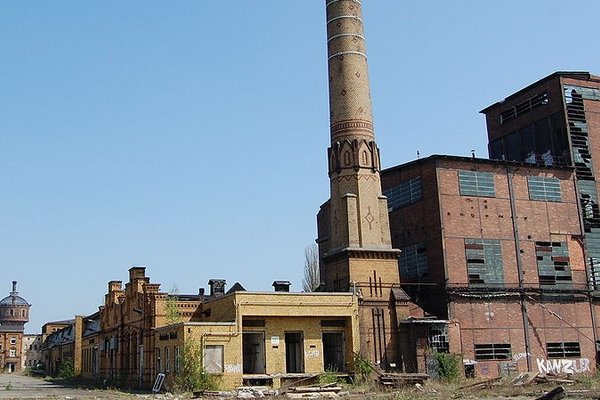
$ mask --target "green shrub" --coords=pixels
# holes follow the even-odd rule
[[[65,359],[60,362],[60,363],[57,370],[57,375],[55,376],[59,379],[69,379],[74,377],[75,376],[73,363],[71,359]]]
[[[363,356],[359,354],[355,353],[353,359],[353,361],[355,376],[357,382],[365,382],[374,370],[373,366],[371,364],[368,359]]]
[[[203,347],[201,341],[188,340],[182,347],[179,357],[179,370],[175,376],[175,388],[180,391],[190,392],[208,390],[217,390],[219,385],[217,377],[205,371],[203,364]]]
[[[438,363],[438,368],[439,378],[444,381],[449,382],[456,382],[460,380],[461,376],[462,368],[461,369],[462,357],[458,354],[450,354],[446,353],[436,352],[434,356]]]

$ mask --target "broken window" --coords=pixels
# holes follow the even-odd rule
[[[419,281],[423,278],[428,276],[428,261],[426,251],[425,243],[419,243],[403,248],[399,258],[400,274],[402,278]]]
[[[530,176],[526,178],[528,179],[529,199],[534,200],[561,202],[561,193],[560,180],[556,178],[536,177]]]
[[[491,239],[465,239],[465,248],[469,286],[498,285],[504,283],[503,272],[501,245],[499,240]]]
[[[432,324],[428,330],[428,347],[436,352],[449,353],[449,349],[448,328],[447,324]]]
[[[540,286],[571,286],[572,280],[571,271],[569,261],[570,261],[567,244],[564,242],[535,242],[535,246],[538,270]]]
[[[501,124],[511,120],[515,119],[519,116],[523,115],[540,106],[548,104],[548,96],[546,92],[543,92],[532,97],[522,102],[517,104],[502,112],[500,116],[500,122]]]
[[[203,352],[203,364],[204,368],[207,373],[220,373],[224,372],[224,345],[205,345]]]
[[[496,197],[495,196],[494,177],[492,173],[485,172],[458,170],[460,194],[466,196]]]
[[[598,290],[600,289],[600,258],[592,257],[590,259],[589,257],[590,273],[590,277],[593,289]]]
[[[475,360],[508,360],[512,359],[511,344],[501,343],[497,344],[475,344]]]
[[[550,358],[569,358],[580,357],[581,355],[580,345],[579,342],[557,342],[553,343],[546,343],[547,357]]]
[[[388,199],[388,211],[392,211],[419,201],[422,197],[422,191],[421,178],[418,177],[402,183],[383,192],[383,193]]]

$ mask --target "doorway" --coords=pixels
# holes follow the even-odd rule
[[[345,358],[345,338],[343,332],[322,332],[323,348],[324,370],[332,372],[341,372],[346,371]]]
[[[265,336],[263,332],[243,332],[243,374],[263,374],[266,372],[265,351]]]
[[[286,367],[286,373],[304,373],[304,359],[303,336],[303,332],[286,332],[285,335]]]

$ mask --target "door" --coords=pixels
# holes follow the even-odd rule
[[[263,332],[243,332],[243,374],[263,374],[266,372],[265,351],[265,336]]]
[[[286,373],[304,373],[304,357],[303,334],[302,332],[286,332],[285,335],[286,367]]]
[[[345,363],[345,340],[343,332],[326,332],[322,333],[324,366],[325,371],[336,372],[342,372],[347,370]]]

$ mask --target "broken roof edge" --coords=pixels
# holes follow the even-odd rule
[[[533,83],[526,86],[527,87],[522,88],[511,94],[502,100],[498,101],[491,105],[486,107],[478,112],[484,114],[485,114],[492,109],[503,104],[507,101],[512,99],[518,96],[522,93],[528,91],[534,87],[557,77],[562,77],[579,79],[595,81],[600,81],[600,76],[593,75],[587,71],[557,71],[538,80]]]

